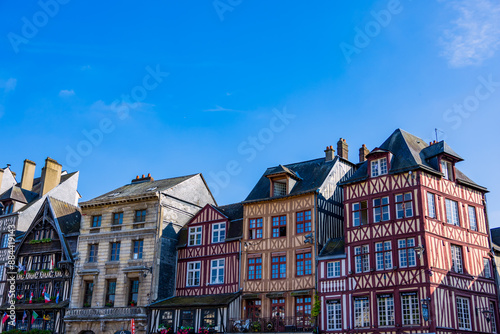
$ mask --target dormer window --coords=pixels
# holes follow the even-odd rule
[[[376,177],[382,175],[384,175],[388,173],[387,164],[387,158],[383,158],[371,161],[371,177]]]
[[[444,174],[444,178],[448,180],[453,181],[453,166],[451,162],[445,160],[441,160],[441,172]]]
[[[286,188],[287,188],[286,184],[286,180],[281,180],[277,181],[274,181],[273,186],[273,196],[285,196],[287,193]]]

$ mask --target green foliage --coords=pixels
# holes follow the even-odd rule
[[[321,310],[321,304],[320,299],[317,293],[314,297],[314,303],[311,312],[311,316],[315,318],[320,314]]]

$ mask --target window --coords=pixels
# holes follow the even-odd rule
[[[252,258],[248,258],[248,280],[258,280],[262,279],[262,258],[260,257],[256,257]]]
[[[199,286],[200,284],[200,272],[201,262],[189,262],[187,266],[187,286]]]
[[[92,303],[92,298],[94,283],[92,282],[86,281],[85,283],[84,296],[83,307],[90,307]]]
[[[327,316],[327,327],[329,331],[332,330],[341,330],[342,328],[342,315],[341,304],[340,300],[327,300],[326,302]]]
[[[255,219],[250,219],[249,222],[249,239],[260,239],[263,237],[262,228],[263,224],[263,220],[262,218],[259,218]]]
[[[248,300],[246,301],[247,313],[247,318],[249,319],[256,320],[260,318],[261,316],[261,311],[262,301],[258,299],[254,299],[256,300]]]
[[[134,260],[137,259],[142,259],[143,257],[143,240],[138,240],[133,242],[133,252],[132,257]]]
[[[365,327],[370,327],[370,310],[368,297],[357,297],[359,298],[354,298],[354,325],[356,328]]]
[[[384,197],[382,198],[374,199],[373,202],[373,206],[374,222],[388,221],[390,219],[389,206],[389,197]]]
[[[380,242],[375,244],[376,256],[376,262],[377,270],[388,270],[393,269],[392,260],[392,252],[391,243],[390,241],[386,241],[384,242]]]
[[[273,256],[272,259],[272,279],[279,279],[286,278],[286,256]]]
[[[277,216],[272,218],[272,227],[273,225],[272,232],[272,237],[275,238],[282,237],[286,236],[286,216]]]
[[[202,233],[202,227],[200,226],[196,227],[190,227],[189,230],[189,241],[188,245],[191,246],[196,246],[201,245]]]
[[[111,229],[111,231],[116,231],[121,230],[121,226],[123,222],[123,213],[114,213],[113,215],[113,219]]]
[[[101,225],[102,216],[100,215],[96,216],[93,216],[92,219],[92,227],[100,227]]]
[[[408,238],[406,239],[402,239],[398,240],[399,265],[402,268],[404,268],[416,266],[416,256],[414,248],[415,246],[415,238]]]
[[[165,328],[173,327],[173,311],[165,310],[167,311],[163,311],[161,318],[161,324],[163,324]]]
[[[285,316],[285,299],[283,298],[279,298],[275,299],[272,299],[271,302],[271,316],[273,317],[280,318],[284,318]]]
[[[412,292],[408,293],[401,293],[402,316],[403,320],[403,325],[416,325],[420,323],[419,302],[418,297],[416,292]]]
[[[450,224],[457,226],[460,226],[458,208],[458,203],[455,201],[448,199],[445,200],[446,204],[446,209],[447,223]]]
[[[493,333],[497,333],[496,322],[496,311],[495,304],[494,302],[490,302],[490,310],[493,312],[491,318],[491,332]]]
[[[196,311],[188,310],[182,310],[180,316],[180,326],[183,327],[189,327],[194,328],[194,312]]]
[[[116,280],[108,280],[107,283],[107,290],[106,295],[105,306],[109,307],[113,307],[115,302],[116,286]]]
[[[119,261],[120,251],[120,242],[114,242],[112,243],[111,244],[111,248],[110,261]]]
[[[277,181],[273,182],[273,196],[284,196],[287,194],[286,191],[286,181],[280,182]]]
[[[451,162],[443,160],[441,160],[441,171],[444,175],[444,177],[445,179],[453,181],[453,167]]]
[[[387,158],[381,158],[383,159],[379,159],[372,161],[371,162],[371,176],[374,177],[387,174],[388,170],[387,169]]]
[[[463,272],[462,251],[462,247],[460,246],[455,245],[451,245],[452,268],[454,272],[462,274]]]
[[[226,224],[224,223],[215,223],[217,224],[212,224],[212,243],[217,243],[224,242],[225,240],[226,228]]]
[[[340,267],[340,261],[336,261],[332,262],[328,262],[327,265],[327,278],[333,278],[340,277],[340,272],[341,274]]]
[[[215,309],[203,309],[201,312],[201,327],[204,328],[212,328],[216,326],[217,324],[217,310]]]
[[[427,211],[428,217],[432,218],[436,218],[436,210],[435,199],[435,195],[432,193],[427,192]]]
[[[310,232],[312,231],[311,214],[311,210],[306,211],[298,212],[296,214],[297,230],[297,234],[301,233]]]
[[[297,321],[297,325],[302,328],[306,327],[310,327],[311,323],[311,306],[312,298],[310,297],[296,297],[295,299],[295,303],[296,307],[295,314]]]
[[[89,249],[88,262],[90,263],[94,263],[98,261],[98,244],[91,244],[89,245]]]
[[[296,256],[297,276],[312,275],[312,255],[310,251],[309,252],[296,254]]]
[[[360,226],[365,225],[368,223],[367,214],[367,208],[368,206],[367,201],[362,201],[358,203],[354,203],[352,206],[353,214],[353,226]]]
[[[139,285],[139,280],[137,279],[135,279],[130,281],[129,301],[129,305],[132,306],[137,306],[138,301]]]
[[[224,272],[225,260],[223,259],[218,259],[216,260],[212,260],[211,263],[211,284],[223,284],[224,282]]]
[[[136,210],[135,213],[135,222],[145,222],[146,220],[146,209],[142,209],[144,210]]]
[[[370,270],[369,259],[369,246],[367,245],[362,245],[364,246],[359,246],[354,248],[355,256],[355,267],[356,273],[367,272]]]
[[[379,326],[394,326],[395,322],[394,315],[394,300],[393,295],[389,294],[379,295],[377,297],[378,312]]]
[[[396,202],[396,211],[397,219],[413,217],[413,206],[412,193],[405,193],[403,194],[399,194],[395,196]]]
[[[9,239],[9,235],[10,234],[6,233],[2,235],[1,244],[1,248],[8,248]]]
[[[483,258],[483,276],[487,278],[491,278],[492,277],[491,273],[490,260],[487,258]]]
[[[457,306],[458,326],[460,330],[471,330],[470,312],[469,305],[469,298],[457,297],[456,300]]]
[[[476,231],[478,230],[477,225],[476,208],[473,206],[468,206],[468,212],[470,229],[474,231]]]

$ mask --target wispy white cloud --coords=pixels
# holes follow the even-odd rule
[[[472,65],[479,65],[485,60],[492,57],[500,47],[500,1],[496,0],[457,0],[449,3],[452,9],[458,13],[458,17],[451,22],[451,27],[445,30],[440,40],[442,44],[443,48],[441,55],[448,59],[450,66],[455,67],[460,67]]]
[[[0,80],[0,89],[3,89],[4,93],[7,93],[15,90],[17,83],[17,79],[13,78],[10,78],[6,80]]]
[[[62,90],[59,92],[59,96],[61,97],[65,97],[74,96],[75,94],[74,90],[72,89],[70,90]]]
[[[243,112],[240,110],[230,109],[226,108],[216,105],[215,108],[206,109],[203,111],[208,112]]]

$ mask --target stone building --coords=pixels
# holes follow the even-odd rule
[[[147,321],[146,306],[155,301],[173,295],[175,283],[175,256],[178,232],[205,204],[216,204],[201,174],[185,176],[155,181],[150,175],[136,178],[130,183],[91,200],[81,203],[83,218],[78,248],[79,258],[77,262],[70,307],[65,317],[66,333],[114,333],[121,330],[130,330],[134,318],[136,333],[146,333]]]

